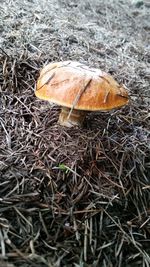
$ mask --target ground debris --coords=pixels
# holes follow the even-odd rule
[[[20,6],[21,1],[15,0],[10,4],[8,29],[5,21],[0,20],[0,24],[5,30],[1,38],[2,46],[0,53],[0,248],[0,257],[5,267],[30,266],[86,266],[149,266],[150,262],[150,219],[150,153],[149,80],[148,71],[149,59],[147,29],[145,25],[148,11],[144,1],[142,6],[137,8],[131,3],[122,0],[115,6],[110,1],[105,4],[101,1],[93,1],[93,4],[82,1],[58,1],[55,7],[54,0],[49,2],[56,29],[45,16],[46,12],[41,1],[37,1],[35,9],[35,1],[24,1],[24,6]],[[129,90],[131,100],[128,106],[120,110],[104,113],[89,113],[82,128],[68,129],[57,124],[60,107],[38,100],[34,94],[35,84],[41,67],[50,61],[67,59],[79,60],[94,67],[100,67],[110,72],[119,82],[124,83]],[[78,23],[74,23],[75,18],[72,12],[77,9],[80,15]],[[62,6],[59,20],[54,11],[58,10],[58,5]],[[3,4],[3,15],[5,18],[7,6]],[[31,9],[29,20],[26,19]],[[67,32],[68,26],[72,33]],[[30,26],[33,22],[32,33]]]

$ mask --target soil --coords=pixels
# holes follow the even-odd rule
[[[106,1],[98,0],[41,0],[5,0],[0,3],[0,132],[0,266],[5,267],[47,267],[112,266],[116,267],[143,266],[150,266],[150,112],[149,105],[150,95],[149,91],[150,73],[150,26],[149,22],[150,12],[150,6],[149,1],[130,0],[110,0]],[[41,68],[50,62],[69,60],[78,61],[87,65],[101,69],[111,74],[118,82],[126,87],[130,96],[130,103],[121,109],[103,113],[99,112],[88,114],[83,127],[66,128],[61,126],[57,123],[60,107],[37,99],[34,94],[36,82]]]

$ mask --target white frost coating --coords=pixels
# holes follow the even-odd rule
[[[74,61],[65,61],[59,66],[61,67],[72,68],[71,71],[71,73],[73,68],[74,73],[80,74],[81,76],[81,72],[86,75],[89,75],[96,78],[96,77],[104,75],[103,74],[103,73],[100,69],[92,68],[89,67],[81,63]],[[69,70],[68,68],[67,70]]]

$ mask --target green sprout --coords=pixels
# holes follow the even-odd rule
[[[69,166],[68,168],[65,164],[61,163],[59,165],[59,169],[63,171],[67,174],[69,170]]]

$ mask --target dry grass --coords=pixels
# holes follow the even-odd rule
[[[36,7],[34,2],[25,1],[21,10],[20,3],[16,1],[18,7],[17,16],[15,12],[16,5],[10,3],[9,18],[11,18],[8,24],[1,21],[5,30],[5,34],[0,57],[0,107],[0,230],[0,237],[2,266],[12,267],[23,266],[76,266],[117,266],[141,266],[148,267],[150,263],[150,168],[149,160],[150,156],[149,90],[149,81],[148,68],[149,64],[148,37],[145,24],[148,16],[148,7],[144,6],[139,8],[120,1],[117,7],[109,1],[107,5],[103,6],[101,1],[94,1],[93,5],[82,3],[58,1],[56,6],[49,4],[55,10],[60,4],[62,8],[57,14],[50,13],[54,20],[55,29],[52,33],[40,30],[41,21],[45,30],[51,22],[43,18],[47,11],[37,11],[41,6],[39,1]],[[68,129],[58,126],[57,121],[60,107],[50,105],[35,98],[34,93],[35,82],[38,76],[40,68],[49,61],[69,58],[82,61],[105,69],[130,89],[131,99],[129,106],[110,113],[93,113],[89,114],[82,129]],[[19,39],[15,39],[13,44],[9,41],[10,33],[6,28],[13,29],[14,17],[16,15],[21,26],[15,30],[21,34]],[[38,37],[33,30],[28,37],[23,31],[29,32],[31,22],[34,14],[39,18],[34,21],[32,26],[37,28]],[[72,10],[78,10],[80,15],[76,25]],[[31,13],[28,21],[29,8]],[[86,16],[82,11],[86,9]],[[23,24],[24,19],[28,24]],[[138,25],[138,20],[143,22]],[[25,40],[21,39],[24,35]]]

